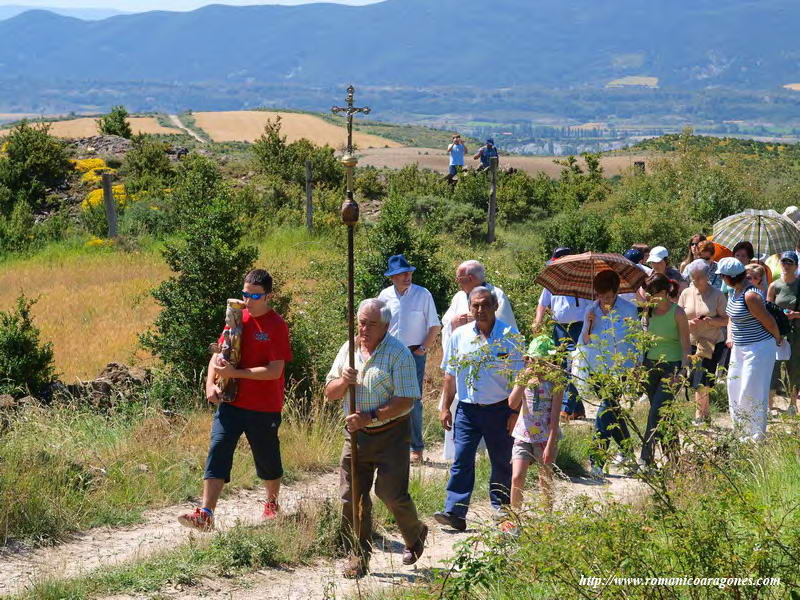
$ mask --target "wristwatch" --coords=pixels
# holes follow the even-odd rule
[[[427,349],[425,345],[424,344],[420,344],[418,348],[418,351],[421,351],[424,355],[427,351]]]
[[[377,409],[371,409],[369,413],[371,419],[371,423],[374,424],[378,422],[379,421],[377,413]]]

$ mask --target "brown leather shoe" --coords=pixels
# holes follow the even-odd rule
[[[343,577],[350,579],[355,579],[364,577],[369,570],[369,559],[365,557],[354,555],[356,554],[350,554],[342,573]]]
[[[424,546],[428,532],[428,526],[423,524],[423,528],[417,541],[411,548],[406,547],[403,554],[402,561],[403,565],[411,565],[417,562],[423,553],[424,549]]]
[[[411,451],[410,456],[410,462],[414,464],[421,464],[424,462],[423,459],[423,451]]]

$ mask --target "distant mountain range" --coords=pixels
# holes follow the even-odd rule
[[[210,6],[191,12],[152,12],[118,16],[100,21],[84,21],[43,11],[31,11],[0,22],[0,77],[91,79],[103,81],[229,82],[286,82],[321,85],[352,81],[385,86],[473,85],[500,88],[529,84],[553,87],[602,86],[627,76],[657,78],[658,87],[693,89],[724,85],[743,89],[768,89],[800,81],[800,2],[793,0],[500,0],[388,0],[381,3],[358,7],[332,4],[309,4],[297,6]]]
[[[7,112],[90,111],[124,101],[134,110],[231,109],[266,105],[324,111],[350,81],[396,114],[435,115],[504,113],[507,118],[528,118],[531,114],[594,120],[638,118],[679,121],[696,119],[768,119],[800,122],[800,93],[782,89],[783,84],[800,83],[800,2],[793,0],[389,0],[364,6],[329,4],[234,6],[211,5],[191,12],[146,12],[90,21],[37,10],[0,21],[0,110]]]
[[[122,15],[127,13],[113,9],[107,8],[76,8],[54,7],[34,7],[23,5],[0,5],[0,21],[11,18],[18,15],[31,10],[45,10],[63,16],[76,18],[86,20],[101,20],[113,16]]]

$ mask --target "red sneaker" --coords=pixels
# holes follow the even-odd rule
[[[197,529],[201,531],[211,531],[214,527],[214,520],[212,514],[200,508],[196,508],[194,512],[182,514],[178,518],[178,522],[183,526]]]
[[[273,520],[278,516],[279,506],[277,502],[273,500],[269,500],[264,502],[264,506],[261,518],[262,521],[269,520]]]

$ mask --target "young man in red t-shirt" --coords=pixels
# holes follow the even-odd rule
[[[263,480],[267,496],[261,519],[274,519],[278,510],[277,498],[283,473],[278,435],[284,398],[284,366],[292,359],[288,328],[285,322],[268,304],[272,296],[272,278],[263,268],[249,271],[245,278],[242,293],[246,306],[243,315],[240,361],[235,369],[218,354],[213,355],[209,363],[206,385],[206,396],[208,401],[218,406],[211,429],[211,442],[205,468],[202,506],[177,518],[181,524],[203,530],[213,529],[215,507],[225,483],[229,482],[234,452],[242,433],[246,435],[252,451],[258,476]],[[221,390],[214,383],[215,374],[227,379],[238,379],[236,401],[228,403],[221,402]]]

